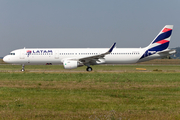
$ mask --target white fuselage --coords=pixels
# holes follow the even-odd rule
[[[11,52],[10,55],[6,55],[3,60],[8,63],[17,64],[44,64],[48,63],[55,64],[63,64],[63,60],[72,59],[77,59],[86,57],[93,56],[104,53],[105,52],[109,49],[107,48],[66,48],[62,49],[50,48],[39,48],[41,49],[33,48],[27,48],[25,49],[18,49]],[[167,54],[163,55],[156,54],[152,55],[140,60],[141,57],[144,53],[146,49],[144,48],[114,48],[112,52],[104,57],[104,61],[105,60],[102,64],[127,64],[140,62],[149,60],[162,57],[165,56],[167,56]],[[28,53],[27,51],[32,51]]]

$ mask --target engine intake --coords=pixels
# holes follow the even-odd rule
[[[63,62],[64,68],[67,69],[75,69],[75,68],[83,66],[84,64],[78,61],[67,60]]]

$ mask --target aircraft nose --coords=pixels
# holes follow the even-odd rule
[[[7,62],[11,59],[7,56],[6,55],[3,59],[4,62],[9,63]]]

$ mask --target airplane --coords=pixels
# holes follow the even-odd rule
[[[81,66],[87,66],[86,71],[92,71],[92,67],[90,67],[91,65],[110,64],[128,64],[142,62],[154,59],[166,57],[167,56],[176,53],[176,50],[170,49],[168,49],[173,27],[173,25],[165,25],[165,26],[148,46],[143,48],[115,48],[116,42],[109,48],[29,48],[19,49],[11,51],[9,55],[6,55],[3,59],[4,62],[14,64],[19,64],[23,65],[21,71],[25,71],[25,65],[32,65],[30,64],[39,65],[46,65],[63,64],[64,68],[67,69],[74,69]]]

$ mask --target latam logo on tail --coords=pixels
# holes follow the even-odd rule
[[[165,28],[161,30],[161,31],[157,36],[148,47],[148,48],[145,52],[140,59],[143,59],[144,58],[152,55],[159,51],[162,51],[168,48],[170,39],[172,33],[172,29],[168,28]],[[152,51],[154,52],[149,52]]]
[[[156,39],[155,39],[153,43],[156,43],[163,44],[168,42],[169,45],[169,40],[165,40],[170,37],[172,32],[172,29],[166,28],[165,27],[162,31],[162,33],[160,33]]]
[[[35,55],[36,54],[40,55],[45,54],[52,55],[53,53],[53,51],[51,50],[27,50],[26,53],[27,57],[29,57],[29,55],[34,54]]]

